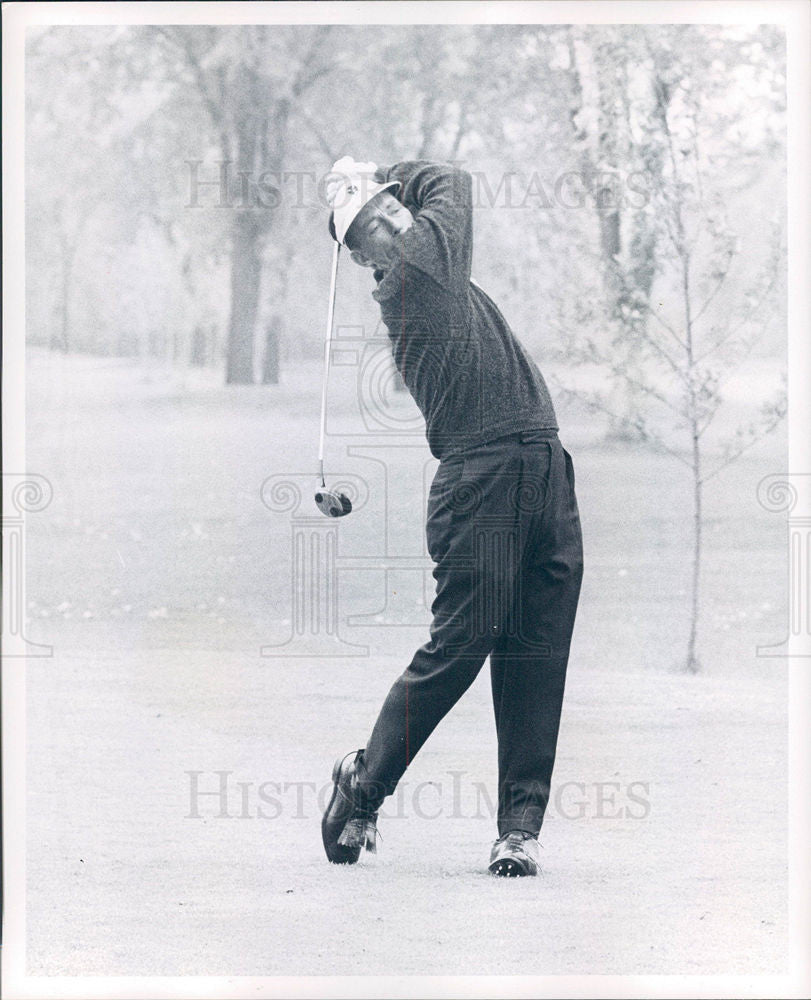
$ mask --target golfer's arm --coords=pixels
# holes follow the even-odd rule
[[[399,198],[415,215],[415,223],[410,230],[398,238],[401,243],[403,259],[428,274],[435,280],[445,285],[466,288],[470,278],[472,247],[472,182],[470,174],[449,164],[426,161],[405,161],[385,169],[385,181],[397,180],[401,185]]]

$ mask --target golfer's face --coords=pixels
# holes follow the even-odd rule
[[[352,242],[359,252],[379,266],[385,268],[394,264],[396,255],[395,238],[408,230],[413,225],[414,219],[410,211],[387,191],[380,193],[365,206],[352,226]]]

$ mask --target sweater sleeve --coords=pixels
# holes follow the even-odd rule
[[[403,261],[420,270],[445,287],[454,290],[466,290],[470,279],[472,248],[472,183],[470,174],[448,164],[422,160],[401,162],[380,171],[386,181],[398,181],[401,186],[397,197],[415,216],[414,225],[406,232],[397,237]]]

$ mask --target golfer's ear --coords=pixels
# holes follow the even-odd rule
[[[350,251],[350,259],[359,266],[364,267],[375,267],[374,263],[358,251]]]

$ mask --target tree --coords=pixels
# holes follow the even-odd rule
[[[183,69],[177,86],[191,87],[206,111],[219,150],[221,175],[227,206],[233,209],[230,220],[230,313],[228,328],[226,379],[227,383],[254,383],[255,338],[265,245],[275,226],[278,188],[273,186],[283,175],[290,123],[297,114],[306,121],[307,116],[300,102],[309,88],[332,68],[325,45],[330,26],[291,29],[261,24],[234,28],[161,26],[148,29],[161,39],[172,66],[178,58]],[[200,183],[195,173],[192,184]]]
[[[637,345],[625,323],[629,295],[636,300],[648,301],[656,271],[657,232],[641,202],[629,196],[629,180],[660,175],[662,150],[658,142],[646,143],[634,134],[634,95],[646,75],[644,39],[623,27],[566,29],[567,62],[564,73],[568,83],[569,118],[578,155],[580,179],[594,212],[597,225],[604,327],[615,353],[620,350],[627,365],[634,362]],[[609,436],[623,441],[637,438],[632,415],[638,402],[634,388],[624,378],[613,379]]]
[[[74,345],[72,306],[76,260],[84,237],[99,208],[111,196],[121,175],[114,170],[98,170],[115,139],[114,124],[117,112],[106,87],[90,91],[75,70],[80,59],[84,69],[104,71],[97,59],[95,47],[85,47],[82,35],[74,29],[63,29],[61,33],[45,30],[33,31],[27,49],[27,118],[26,141],[28,262],[34,300],[43,288],[56,290],[50,298],[56,317],[49,324],[48,347],[68,353]],[[49,85],[56,75],[61,80],[58,89]],[[102,37],[109,42],[109,29]],[[81,128],[74,127],[77,120],[83,123]]]
[[[752,273],[751,256],[742,254],[742,240],[729,223],[729,175],[714,178],[709,168],[712,159],[704,149],[708,118],[717,129],[717,116],[706,113],[713,84],[726,87],[726,65],[718,59],[709,86],[698,87],[696,67],[686,63],[706,55],[700,38],[671,38],[668,46],[659,35],[657,45],[649,44],[651,75],[647,117],[641,122],[646,146],[658,145],[650,169],[651,199],[646,209],[657,247],[657,296],[628,280],[629,268],[618,267],[622,349],[586,338],[578,360],[602,366],[612,381],[627,385],[632,406],[624,415],[642,439],[673,456],[687,468],[693,490],[690,619],[684,664],[691,672],[699,671],[698,638],[704,518],[705,484],[780,424],[786,412],[785,390],[777,385],[757,414],[726,441],[719,457],[709,456],[708,433],[724,403],[723,386],[780,316],[779,292],[784,259],[782,205],[771,220],[771,233],[756,269]],[[592,409],[616,418],[605,392],[578,393]],[[755,153],[744,145],[738,147],[732,179],[744,175],[753,178],[748,161]],[[725,137],[726,155],[730,156],[729,139]]]

